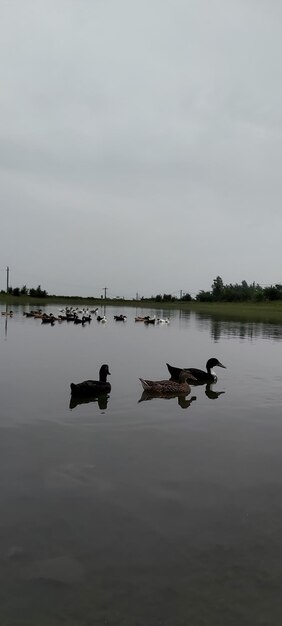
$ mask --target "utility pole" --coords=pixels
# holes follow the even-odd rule
[[[182,298],[182,293],[183,293],[181,288],[180,293],[180,301]]]
[[[108,288],[106,287],[104,287],[104,299],[106,299],[106,295],[107,291]]]
[[[6,269],[7,275],[7,293],[8,295],[9,287],[9,268],[8,265]]]

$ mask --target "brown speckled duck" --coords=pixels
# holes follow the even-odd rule
[[[160,394],[164,395],[166,394],[185,395],[185,396],[189,394],[191,390],[188,381],[196,381],[195,377],[188,371],[180,371],[179,382],[174,381],[170,380],[163,380],[155,381],[147,380],[140,378],[141,383],[143,387],[144,391],[155,394]]]

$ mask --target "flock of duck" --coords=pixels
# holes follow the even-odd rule
[[[197,385],[206,384],[208,385],[217,382],[217,376],[213,368],[216,367],[227,368],[216,358],[210,358],[206,364],[206,370],[202,370],[194,367],[184,368],[176,367],[166,364],[170,375],[170,379],[164,380],[151,380],[139,378],[145,393],[152,397],[156,396],[168,398],[175,397],[180,397],[185,398],[191,391],[190,384]],[[111,375],[108,364],[103,364],[100,369],[99,374],[99,380],[86,380],[79,383],[70,383],[72,400],[70,405],[74,406],[83,398],[95,398],[110,393],[111,389],[111,384],[107,381],[107,377]]]
[[[52,327],[56,321],[60,323],[64,321],[71,322],[78,325],[84,325],[92,321],[92,315],[94,315],[97,322],[104,324],[107,322],[106,316],[98,314],[99,308],[91,309],[79,309],[79,307],[66,307],[63,309],[59,309],[59,313],[56,317],[52,312],[48,314],[40,309],[27,312],[22,313],[28,318],[41,319],[41,324],[50,324]],[[148,316],[139,316],[135,317],[135,322],[142,322],[146,325],[153,324],[169,324],[170,322],[169,318],[157,318],[156,315],[152,316],[146,315]],[[114,315],[114,320],[117,322],[124,322],[127,320],[127,316],[123,314],[118,315]],[[13,313],[12,311],[9,313],[10,317]]]
[[[28,312],[24,312],[23,315],[28,318],[41,319],[42,324],[49,324],[53,326],[56,321],[61,322],[65,321],[83,325],[87,322],[90,323],[92,319],[92,314],[96,315],[99,322],[102,318],[99,316],[97,316],[98,308],[90,310],[88,309],[82,309],[70,307],[66,307],[65,309],[59,309],[59,313],[56,317],[53,313],[46,314],[48,313],[42,311],[42,309],[32,310]]]

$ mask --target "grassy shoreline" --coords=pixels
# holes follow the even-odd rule
[[[230,302],[201,303],[197,302],[184,302],[180,301],[170,302],[157,302],[150,300],[137,300],[104,299],[60,296],[48,296],[44,298],[36,298],[28,296],[15,296],[4,294],[0,294],[0,304],[5,305],[11,309],[16,306],[28,306],[35,308],[46,305],[81,305],[89,307],[102,307],[106,306],[125,307],[132,307],[144,309],[148,308],[162,310],[166,311],[171,310],[192,311],[199,314],[207,315],[229,319],[246,319],[256,321],[260,321],[282,323],[282,301],[253,303],[247,302],[234,303]]]

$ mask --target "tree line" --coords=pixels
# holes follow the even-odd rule
[[[29,288],[25,285],[24,284],[21,288],[19,287],[14,287],[16,288],[10,287],[8,289],[8,294],[15,296],[19,296],[23,295],[24,296],[37,297],[44,298],[48,296],[48,294],[46,290],[42,290],[40,285],[39,285],[35,288]],[[7,292],[1,291],[1,293],[5,293]]]
[[[257,283],[253,282],[249,284],[244,279],[241,283],[231,284],[224,284],[221,277],[217,276],[213,281],[211,288],[209,291],[200,290],[194,299],[189,293],[185,293],[179,298],[170,294],[159,294],[150,298],[152,300],[159,302],[189,301],[206,302],[257,302],[282,300],[282,284],[277,284],[264,287],[261,286]]]
[[[201,290],[196,297],[196,301],[201,302],[258,302],[267,301],[282,300],[282,284],[278,284],[262,287],[258,284],[253,282],[249,284],[244,279],[241,283],[231,284],[224,284],[221,277],[217,276],[213,281],[210,292]]]
[[[209,291],[200,290],[194,299],[189,293],[181,293],[180,299],[170,293],[158,294],[149,298],[142,297],[140,301],[170,302],[180,301],[187,302],[193,301],[202,302],[257,302],[282,300],[282,284],[278,284],[262,287],[257,283],[253,282],[249,284],[244,279],[241,283],[231,284],[224,284],[221,277],[217,276],[214,280]],[[8,294],[15,296],[26,296],[44,298],[48,296],[47,290],[42,290],[40,284],[35,288],[29,288],[25,285],[21,287],[8,287]],[[2,290],[1,293],[7,293]],[[106,298],[109,300],[112,298]]]

